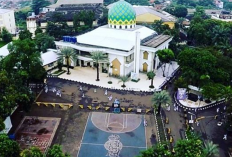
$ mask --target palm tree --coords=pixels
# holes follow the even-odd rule
[[[119,83],[122,82],[123,82],[123,85],[120,87],[124,87],[122,88],[126,87],[125,82],[129,81],[129,77],[127,76],[124,76],[120,77],[120,79]]]
[[[212,43],[215,45],[222,45],[225,43],[223,42],[229,41],[230,34],[230,30],[229,28],[222,25],[218,25],[214,27],[212,31],[213,36],[212,39]]]
[[[96,51],[91,53],[91,57],[94,63],[95,62],[96,63],[97,71],[97,77],[96,81],[100,81],[99,76],[99,61],[103,61],[108,60],[108,58],[106,54],[105,54],[101,51]]]
[[[205,147],[203,151],[204,151],[204,157],[215,157],[219,156],[219,152],[218,145],[213,143],[212,141],[206,141],[205,143]]]
[[[170,104],[171,102],[171,97],[170,97],[168,92],[163,90],[164,91],[159,92],[155,92],[153,95],[151,100],[155,108],[158,106],[158,114],[160,114],[161,109],[161,105],[163,105]]]
[[[75,62],[76,61],[78,57],[76,53],[74,52],[72,48],[64,47],[66,48],[62,48],[57,54],[58,55],[57,59],[61,62],[63,63],[64,58],[65,58],[67,65],[67,74],[70,74],[69,68],[70,64],[70,60],[71,61]]]
[[[151,85],[148,87],[153,88],[154,88],[153,82],[154,76],[155,78],[155,73],[152,71],[151,71],[147,73],[147,76],[150,81],[151,79]]]

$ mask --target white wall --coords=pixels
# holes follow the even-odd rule
[[[139,70],[142,71],[143,71],[143,64],[146,62],[148,65],[147,71],[151,71],[152,70],[152,66],[153,58],[152,59],[153,55],[151,54],[155,52],[151,52],[147,51],[148,53],[148,59],[143,59],[143,53],[146,51],[140,51],[140,61]]]
[[[1,14],[0,15],[0,28],[6,27],[5,28],[12,34],[16,34],[16,27],[15,20],[14,11],[12,10],[8,11],[7,11]]]
[[[134,72],[134,61],[133,61],[127,65],[130,65],[127,67],[125,67],[125,75],[127,75],[131,73],[133,70]]]
[[[37,26],[35,18],[34,20],[32,19],[27,19],[27,30],[29,30],[32,34],[33,38],[35,35],[35,33]]]

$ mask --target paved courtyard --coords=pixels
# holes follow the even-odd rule
[[[108,77],[110,76],[106,73],[100,73],[100,81],[94,81],[96,80],[97,72],[95,67],[95,69],[88,67],[75,67],[74,69],[70,69],[72,75],[68,75],[65,73],[59,76],[61,78],[67,79],[94,85],[108,88],[123,89],[121,86],[123,82],[119,83],[119,79],[112,77]],[[149,85],[150,87],[151,81],[152,80],[148,80],[146,73],[140,73],[139,75],[140,81],[136,82],[129,81],[124,84],[126,84],[126,88],[124,89],[130,90],[141,91],[139,90],[146,91],[150,91]],[[161,68],[159,68],[156,72],[155,70],[156,75],[154,79],[154,85],[155,89],[159,89],[160,85],[164,82],[165,82],[166,78],[171,76],[172,72],[176,70],[178,66],[175,61],[170,65],[170,67],[168,63],[166,66],[165,76],[167,76],[167,77],[163,77],[163,73]],[[112,81],[112,84],[108,84],[108,81]],[[66,70],[65,68],[62,69]]]
[[[31,111],[28,113],[23,113],[18,110],[15,113],[12,118],[13,127],[10,134],[14,134],[24,116],[49,117],[54,117],[61,118],[60,124],[53,139],[52,144],[61,144],[64,152],[69,152],[72,156],[76,157],[81,145],[82,138],[84,133],[86,123],[88,120],[89,110],[87,109],[84,110],[79,107],[80,102],[87,105],[91,103],[94,100],[98,100],[99,103],[108,102],[107,96],[104,95],[105,89],[103,88],[90,85],[83,83],[79,83],[74,81],[70,81],[58,78],[47,78],[48,86],[48,91],[47,93],[43,90],[37,100],[41,102],[52,102],[56,104],[72,103],[73,107],[69,109],[65,110],[56,105],[55,106],[49,105],[48,106],[42,105],[39,106],[35,104],[32,107]],[[150,99],[151,95],[150,92],[140,92],[132,91],[128,92],[123,90],[109,89],[108,94],[113,94],[113,100],[116,98],[120,99],[123,106],[128,106],[132,103],[137,106],[144,106],[151,107]],[[151,135],[153,134],[157,135],[156,129],[155,127],[154,116],[150,114],[148,115],[134,114],[131,111],[130,115],[139,116],[145,117],[147,121],[148,127],[144,128],[141,122],[141,128],[146,130],[146,137],[143,133],[143,138],[147,138],[146,139],[147,148],[151,146],[157,142],[155,137]],[[62,92],[61,97],[55,95],[57,94],[51,90],[54,86]],[[112,111],[106,111],[102,110],[103,114],[109,114],[111,115]],[[114,116],[108,116],[110,121],[114,119]],[[82,95],[83,91],[86,97],[82,98]],[[82,86],[82,91],[79,90],[80,86]],[[95,88],[98,92],[93,92]],[[122,114],[117,115],[122,117]],[[88,123],[92,122],[90,119]],[[109,104],[113,104],[110,101]],[[129,114],[128,112],[123,114]],[[121,121],[120,117],[118,121]],[[140,147],[146,147],[144,145]],[[126,144],[123,146],[127,146]]]

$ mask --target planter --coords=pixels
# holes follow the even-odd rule
[[[52,75],[57,76],[58,76],[66,72],[67,71],[63,70],[61,71],[56,71],[53,73],[52,74]],[[71,74],[71,73],[70,72],[70,74]]]
[[[141,80],[139,79],[137,80],[131,79],[132,82],[139,82]]]

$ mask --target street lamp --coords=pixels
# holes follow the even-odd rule
[[[191,112],[187,112],[190,114],[195,116],[197,115]]]

